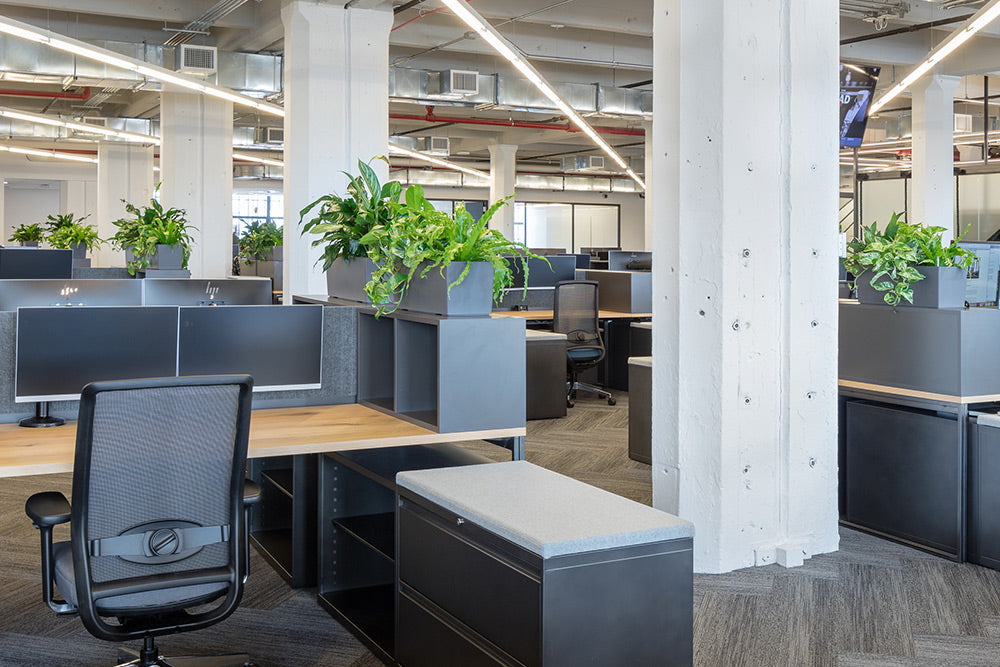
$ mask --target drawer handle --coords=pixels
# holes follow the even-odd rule
[[[465,523],[465,519],[458,517],[456,520],[456,524],[458,525],[462,525]]]

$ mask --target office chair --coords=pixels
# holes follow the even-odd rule
[[[57,614],[79,614],[86,629],[97,638],[115,642],[143,639],[140,652],[120,651],[118,665],[248,665],[246,655],[172,659],[161,658],[154,637],[201,629],[225,619],[239,606],[248,570],[247,512],[260,497],[260,488],[244,479],[250,420],[252,380],[247,374],[110,381],[89,383],[81,393],[72,488],[73,507],[60,492],[42,492],[29,497],[25,509],[41,536],[43,600]],[[71,541],[52,544],[53,526],[70,521]],[[54,598],[53,582],[62,598]]]
[[[595,366],[605,357],[605,350],[598,323],[598,283],[594,281],[561,281],[555,284],[553,304],[553,331],[567,335],[567,367],[569,379],[567,383],[567,406],[573,408],[577,390],[589,391],[607,399],[608,404],[613,406],[616,402],[613,396],[605,390],[578,380],[579,372]]]

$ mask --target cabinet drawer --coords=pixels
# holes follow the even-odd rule
[[[460,619],[475,631],[526,665],[537,665],[540,661],[540,620],[541,586],[538,578],[484,546],[479,538],[484,531],[471,523],[447,525],[439,518],[422,509],[404,501],[398,509],[399,530],[398,551],[399,579],[450,614]]]
[[[404,595],[400,595],[398,612],[399,616],[396,659],[404,667],[497,667],[504,664],[465,639],[440,619]]]

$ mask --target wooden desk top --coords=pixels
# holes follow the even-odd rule
[[[525,436],[525,427],[456,433],[438,433],[393,416],[359,404],[254,410],[252,414],[248,456],[252,458],[446,442],[454,441]],[[75,421],[68,421],[65,426],[35,429],[21,427],[17,424],[0,424],[0,477],[9,477],[72,471],[76,434]]]
[[[929,392],[885,385],[881,385],[841,379],[838,382],[839,387],[908,398],[914,398],[960,405],[995,402],[1000,401],[1000,394],[969,396],[959,396]]]
[[[512,310],[508,311],[493,311],[492,317],[517,317],[529,320],[552,320],[554,316],[553,310],[525,310],[515,311]],[[648,318],[652,317],[652,313],[632,313],[604,310],[599,310],[599,319],[631,319]]]

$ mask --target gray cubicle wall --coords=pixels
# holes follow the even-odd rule
[[[839,379],[965,397],[1000,394],[1000,355],[997,350],[1000,339],[1000,309],[938,309],[907,307],[894,308],[878,305],[862,305],[854,302],[840,304],[839,351]]]
[[[652,274],[648,272],[617,271],[589,269],[576,271],[577,279],[597,281],[599,285],[599,308],[603,310],[633,313],[650,313],[652,309]]]
[[[253,408],[268,408],[355,403],[357,388],[357,309],[352,307],[325,307],[323,311],[323,347],[321,376],[322,386],[318,389],[260,392],[253,394]],[[0,423],[14,422],[34,413],[34,403],[14,403],[16,311],[0,311],[0,340],[5,341],[5,346],[0,352]],[[60,401],[51,403],[50,411],[54,416],[75,419],[78,411],[78,401]]]

